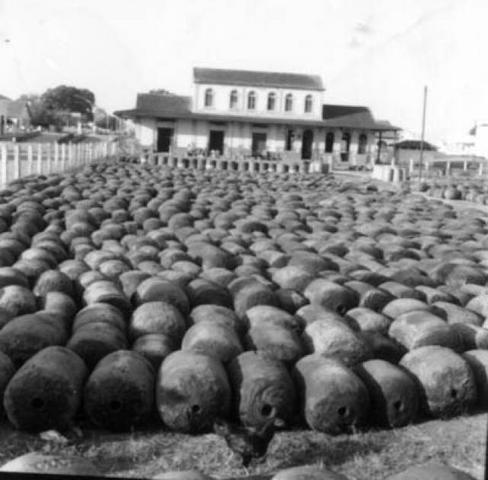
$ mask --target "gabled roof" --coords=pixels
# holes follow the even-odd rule
[[[11,100],[11,99],[5,96],[0,94],[0,100]]]
[[[191,97],[187,96],[181,96],[169,94],[154,94],[142,93],[137,95],[136,105],[135,109],[123,110],[114,112],[115,115],[122,117],[179,117],[191,114]]]
[[[348,115],[361,113],[362,114],[369,115],[372,119],[372,115],[368,107],[362,106],[336,105],[338,104],[324,104],[322,108],[323,118],[326,119],[331,119]]]
[[[324,87],[320,76],[303,74],[276,72],[254,71],[205,68],[194,67],[193,72],[195,83],[233,85],[261,87],[297,89],[324,91]]]
[[[377,130],[402,130],[383,120],[379,121],[375,120],[369,108],[364,106],[333,105],[324,103],[322,111],[322,117],[327,126],[333,127],[366,129]]]

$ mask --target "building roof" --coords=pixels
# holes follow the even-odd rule
[[[0,94],[0,100],[11,100],[11,99],[5,96]]]
[[[135,109],[117,111],[113,113],[119,117],[128,118],[153,117],[158,118],[184,118],[223,122],[227,121],[242,122],[251,122],[257,124],[271,124],[300,125],[313,127],[348,128],[381,131],[399,130],[399,128],[383,122],[376,122],[368,108],[363,106],[323,105],[323,119],[318,119],[254,116],[221,113],[193,112],[191,108],[191,97],[184,96],[153,94],[138,94]]]
[[[437,147],[425,141],[413,140],[404,140],[394,144],[394,147],[397,149],[420,150],[421,148],[422,142],[423,144],[423,150],[436,151],[437,151]]]
[[[156,117],[160,118],[169,117],[175,117],[180,118],[191,114],[191,97],[168,94],[155,94],[143,93],[137,95],[136,106],[134,109],[122,110],[114,112],[114,114],[120,117],[132,118],[143,117]]]
[[[181,96],[170,94],[138,94],[136,102],[136,109],[147,111],[152,111],[157,113],[164,112],[167,114],[176,113],[187,113],[191,111],[191,96]]]
[[[352,106],[346,105],[324,104],[322,111],[322,117],[327,126],[333,127],[367,129],[382,131],[390,131],[401,130],[400,128],[393,125],[389,122],[384,120],[375,120],[369,108],[365,106]]]
[[[323,91],[324,87],[320,76],[316,75],[276,72],[254,71],[205,68],[194,67],[193,72],[195,83],[212,84],[235,85],[260,87],[281,88],[298,89]]]
[[[332,105],[324,104],[322,111],[322,116],[327,125],[333,127],[353,128],[374,129],[383,130],[385,126],[375,121],[369,108],[362,106]],[[395,128],[391,125],[389,129]]]

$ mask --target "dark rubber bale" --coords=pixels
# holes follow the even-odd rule
[[[0,289],[0,308],[4,310],[13,317],[34,312],[36,309],[36,301],[34,296],[30,290],[22,286],[16,285],[9,285]]]
[[[119,329],[122,333],[126,333],[127,329],[127,323],[122,312],[112,305],[104,303],[94,303],[83,308],[77,313],[74,319],[72,329],[73,333],[87,325],[95,323],[107,323]]]
[[[11,359],[7,355],[0,351],[0,398],[3,399],[5,390],[10,380],[15,373],[16,369]],[[0,415],[3,415],[3,403],[0,407]]]
[[[190,303],[193,308],[199,305],[208,304],[213,304],[231,308],[233,304],[232,297],[226,288],[218,284],[211,281],[199,278],[194,280],[187,285],[186,289]]]
[[[95,303],[107,303],[112,305],[118,309],[128,318],[131,314],[132,308],[131,304],[129,300],[115,282],[106,280],[100,280],[92,283],[87,287],[83,295],[83,300],[86,305],[89,305]]]
[[[415,420],[418,412],[420,396],[416,382],[407,372],[395,365],[383,360],[374,359],[376,360],[370,360],[359,365],[354,369],[368,389],[371,401],[371,412],[372,422],[378,425],[392,428],[405,426]]]
[[[100,427],[118,431],[125,431],[131,428],[145,423],[152,412],[154,404],[154,394],[155,372],[149,361],[138,352],[122,350],[109,354],[99,362],[87,381],[84,388],[84,409],[87,416],[93,424]]]
[[[27,277],[21,272],[11,267],[5,266],[0,268],[0,288],[10,285],[17,285],[22,286],[28,288],[29,284]]]
[[[34,287],[33,293],[39,297],[45,297],[50,292],[61,292],[73,298],[75,294],[72,280],[65,274],[58,270],[47,270],[40,275]]]
[[[187,295],[183,289],[166,279],[159,277],[152,277],[140,283],[133,298],[138,306],[147,302],[161,301],[166,302],[176,307],[183,315],[187,315],[190,310],[190,303]]]
[[[102,322],[94,322],[83,326],[76,331],[68,342],[67,347],[75,352],[83,359],[90,370],[103,358],[114,351],[126,349],[128,346],[128,341],[126,335],[118,328],[110,324]]]
[[[70,427],[81,404],[82,389],[87,373],[86,367],[81,358],[69,349],[59,346],[52,346],[42,350],[23,365],[12,378],[6,388],[3,402],[6,413],[11,423],[18,429],[32,431],[42,431],[52,429],[62,430]]]

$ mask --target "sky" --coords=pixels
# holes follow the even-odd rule
[[[452,141],[464,137],[477,120],[488,120],[488,0],[0,0],[0,93],[13,99],[24,93],[40,93],[61,83],[92,90],[99,106],[110,111],[134,107],[137,93],[161,87],[185,96],[192,93],[192,70],[193,66],[238,69],[320,74],[325,84],[324,102],[369,106],[377,119],[386,119],[415,136],[421,131],[423,89],[428,86],[426,129],[426,139],[433,142]]]

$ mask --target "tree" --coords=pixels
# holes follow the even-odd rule
[[[42,96],[42,102],[45,109],[53,113],[64,114],[80,113],[85,121],[93,121],[93,110],[95,103],[95,95],[89,90],[65,85],[61,85],[47,90]]]
[[[35,94],[23,94],[18,99],[26,102],[30,113],[32,125],[47,128],[52,126],[59,130],[63,129],[63,126],[71,124],[73,114],[80,114],[83,121],[92,121],[94,118],[93,112],[95,108],[95,95],[89,89],[81,89],[70,86],[61,85],[48,90],[41,95]]]
[[[53,111],[49,111],[44,104],[42,96],[35,94],[23,94],[16,100],[24,102],[26,103],[28,109],[32,126],[36,127],[40,126],[46,128],[52,125],[58,129],[60,129],[63,125],[63,120],[62,116]]]

